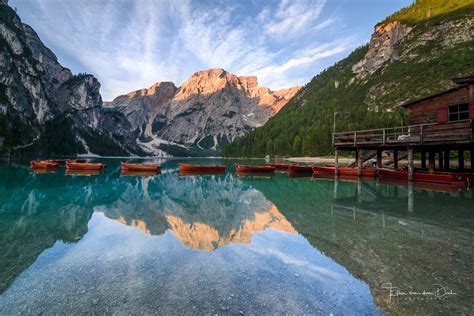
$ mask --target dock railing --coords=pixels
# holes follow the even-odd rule
[[[473,127],[472,120],[462,120],[453,122],[424,124],[398,127],[342,132],[333,133],[333,146],[338,147],[377,146],[419,145],[425,144],[468,143],[473,143]]]

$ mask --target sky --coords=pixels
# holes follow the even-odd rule
[[[93,73],[101,83],[101,93],[104,100],[108,101],[119,95],[150,86],[159,81],[172,81],[179,86],[196,71],[214,68],[222,68],[237,75],[256,75],[260,85],[274,90],[295,85],[304,85],[320,72],[345,57],[356,48],[368,42],[375,24],[401,8],[411,4],[411,0],[201,0],[10,0],[10,6],[15,7],[23,22],[33,27],[41,39],[57,56],[61,64],[76,73]]]

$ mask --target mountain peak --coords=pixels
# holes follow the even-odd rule
[[[191,77],[200,77],[204,76],[211,77],[218,77],[224,74],[224,76],[228,72],[221,68],[210,68],[212,69],[203,70],[195,72]]]
[[[169,81],[166,81],[162,82],[158,82],[154,84],[148,88],[146,88],[134,91],[127,94],[126,95],[127,97],[132,98],[140,96],[142,97],[147,96],[152,96],[157,94],[160,90],[165,89],[170,89],[175,90],[177,89],[174,83]]]

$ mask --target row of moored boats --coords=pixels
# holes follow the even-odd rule
[[[335,165],[303,165],[279,163],[269,163],[265,165],[249,165],[235,164],[237,174],[270,174],[276,172],[287,172],[291,174],[309,174],[314,177],[323,176],[335,176]],[[417,181],[455,185],[469,185],[474,179],[474,174],[470,173],[450,172],[430,172],[423,170],[415,170],[414,176],[414,180]],[[74,160],[38,160],[29,162],[32,169],[54,169],[64,165],[66,170],[91,171],[98,171],[103,170],[107,167],[104,163],[97,163],[89,162],[83,159],[78,159]],[[405,168],[399,169],[368,167],[362,167],[360,176],[365,177],[378,177],[402,180],[408,180],[408,172]],[[188,164],[178,163],[179,172],[191,174],[195,173],[214,174],[224,173],[226,169],[226,165],[208,165]],[[129,163],[121,162],[122,171],[127,172],[141,172],[156,173],[160,171],[161,167],[159,164],[147,164]],[[359,177],[359,171],[357,167],[354,167],[342,165],[338,167],[338,175],[342,176]]]

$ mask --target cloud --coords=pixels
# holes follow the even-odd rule
[[[265,23],[264,28],[265,32],[269,35],[278,38],[285,38],[285,39],[303,36],[306,32],[311,30],[311,26],[320,16],[325,4],[325,0],[311,1],[313,0],[282,0],[279,5],[277,10],[272,15],[268,8],[264,9],[259,17],[259,19]]]
[[[78,72],[90,72],[97,76],[102,85],[101,92],[105,101],[122,94],[149,86],[159,81],[172,81],[179,85],[195,71],[211,68],[223,68],[238,75],[257,75],[260,83],[274,89],[304,83],[328,64],[320,62],[346,52],[361,43],[345,38],[321,39],[320,36],[327,27],[337,28],[338,17],[325,12],[326,4],[325,0],[275,0],[271,3],[247,2],[243,3],[220,2],[212,0],[201,2],[186,0],[138,0],[132,1],[114,0],[66,1],[54,0],[11,0],[19,3],[21,16],[38,31],[41,38],[57,53],[62,64]]]

